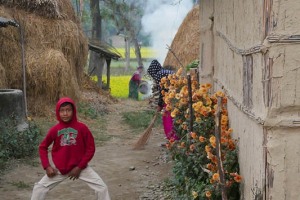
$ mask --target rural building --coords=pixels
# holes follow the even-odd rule
[[[230,125],[234,131],[233,136],[238,139],[240,172],[243,177],[243,182],[241,186],[242,199],[248,200],[252,199],[295,200],[300,198],[300,183],[299,179],[300,173],[300,88],[300,61],[299,52],[300,30],[299,15],[300,1],[289,1],[255,0],[251,1],[229,0],[201,0],[200,5],[200,62],[199,67],[200,81],[213,83],[215,90],[223,89],[228,97],[228,106]]]

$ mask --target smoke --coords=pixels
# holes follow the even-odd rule
[[[157,56],[156,58],[161,64],[164,61],[168,51],[167,46],[171,46],[172,41],[176,34],[178,29],[188,12],[192,9],[193,5],[193,0],[178,0],[174,1],[166,0],[146,0],[145,14],[142,18],[142,25],[144,33],[150,34],[151,38],[152,47],[155,51]]]

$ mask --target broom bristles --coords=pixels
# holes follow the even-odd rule
[[[151,122],[147,128],[136,143],[135,144],[133,148],[133,150],[139,150],[144,149],[144,147],[148,141],[151,135],[153,126],[154,126],[155,121],[158,115],[158,112],[156,112]]]

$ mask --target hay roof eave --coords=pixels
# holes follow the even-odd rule
[[[98,53],[106,58],[117,60],[122,57],[118,54],[119,53],[113,52],[106,46],[105,45],[101,45],[93,43],[90,41],[88,45],[89,45],[89,50],[93,51],[97,53]]]

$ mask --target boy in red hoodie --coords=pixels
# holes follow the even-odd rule
[[[45,199],[47,192],[63,181],[68,178],[72,180],[79,179],[87,183],[90,188],[94,189],[98,200],[110,200],[108,190],[106,185],[97,173],[92,168],[87,165],[94,155],[95,149],[94,139],[92,134],[87,126],[77,120],[76,112],[76,108],[73,100],[67,97],[64,97],[59,100],[56,106],[56,115],[58,123],[51,128],[42,142],[39,147],[39,152],[42,165],[46,171],[46,175],[37,183],[34,186],[31,200],[41,200]],[[48,155],[48,149],[51,144],[53,144],[51,152],[52,162],[50,162]]]

